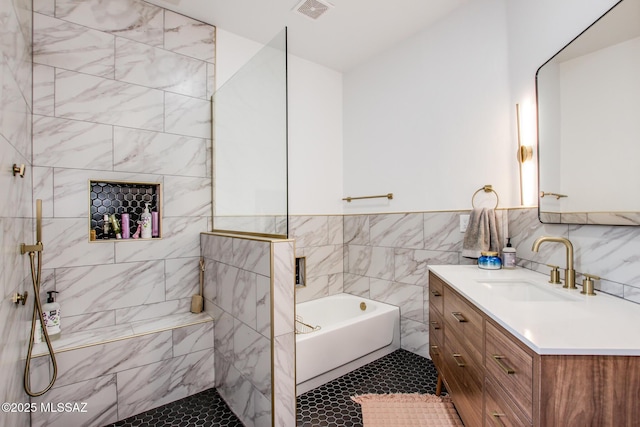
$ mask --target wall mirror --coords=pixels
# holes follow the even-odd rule
[[[539,68],[536,74],[538,133],[539,218],[542,223],[629,225],[640,225],[640,0],[622,0]]]

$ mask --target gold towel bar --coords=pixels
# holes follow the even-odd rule
[[[484,185],[483,187],[479,189],[473,194],[472,199],[472,207],[475,208],[475,205],[474,200],[476,196],[480,191],[485,191],[483,192],[488,193],[492,192],[495,194],[496,198],[496,204],[494,209],[498,207],[499,203],[499,197],[496,191],[492,189],[492,185]]]
[[[393,193],[387,193],[389,194],[381,195],[368,196],[356,197],[348,197],[341,199],[343,200],[347,200],[345,201],[350,202],[353,200],[365,199],[380,198],[386,198],[390,200],[393,199]]]
[[[558,199],[566,197],[569,197],[566,195],[560,194],[552,192],[550,192],[540,191],[540,198],[542,198],[546,196],[555,196],[557,200]]]

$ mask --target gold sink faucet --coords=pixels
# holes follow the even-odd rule
[[[566,248],[566,258],[565,281],[563,288],[576,289],[575,281],[574,258],[573,244],[567,239],[562,237],[540,236],[534,243],[532,249],[534,252],[538,252],[540,245],[544,242],[555,242],[564,244]]]

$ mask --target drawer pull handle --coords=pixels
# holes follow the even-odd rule
[[[507,416],[503,413],[499,413],[495,411],[492,411],[491,415],[495,425],[504,426],[504,424],[500,419],[501,417],[505,417]]]
[[[509,367],[502,362],[502,361],[505,357],[501,355],[494,354],[492,356],[495,361],[504,372],[509,375],[511,374],[515,374],[515,370]]]
[[[441,296],[440,292],[436,290],[429,291],[431,292],[431,293],[434,297],[438,297]]]
[[[461,354],[457,353],[453,353],[452,356],[458,367],[465,367],[466,365],[463,358],[462,360],[462,358]],[[458,360],[459,359],[461,360]]]
[[[430,323],[433,327],[435,330],[439,330],[440,328],[439,323],[436,321],[431,321]]]
[[[438,349],[440,348],[436,345],[432,345],[431,348],[432,351],[434,355],[439,355]]]
[[[463,315],[461,312],[452,312],[451,314],[458,322],[462,323],[467,322],[467,320]]]

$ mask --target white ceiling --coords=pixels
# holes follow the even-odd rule
[[[292,11],[301,0],[146,0],[152,3],[216,26],[227,31],[264,44],[270,40],[286,26],[288,30],[288,47],[290,53],[339,71],[346,71],[376,54],[388,49],[402,40],[435,23],[456,8],[469,0],[331,0],[333,7],[315,21]]]

